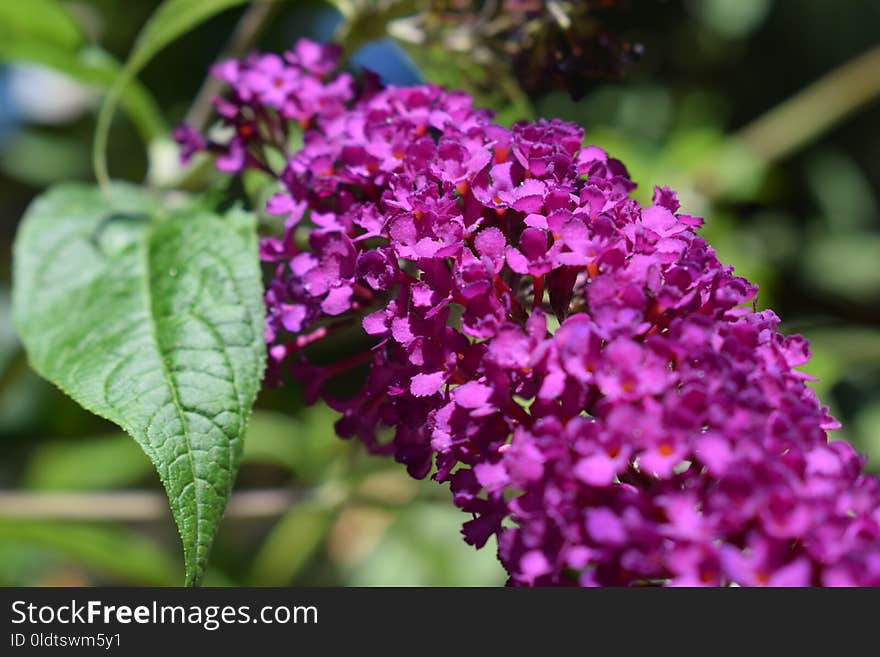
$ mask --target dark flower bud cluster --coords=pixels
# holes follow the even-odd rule
[[[465,94],[428,85],[408,88],[356,85],[348,75],[330,76],[336,65],[334,49],[302,41],[286,56],[255,56],[217,68],[232,90],[217,103],[221,121],[234,130],[223,145],[180,130],[185,150],[213,149],[223,170],[265,166],[258,153],[293,120],[305,127],[303,147],[288,157],[267,210],[285,220],[284,235],[265,239],[260,253],[276,269],[266,292],[267,338],[275,380],[287,369],[304,382],[312,400],[321,396],[341,414],[336,430],[402,462],[413,476],[449,482],[455,504],[471,516],[462,529],[466,540],[480,548],[493,536],[513,585],[880,585],[880,481],[861,472],[865,461],[846,442],[829,442],[827,431],[837,427],[799,369],[810,357],[805,339],[779,333],[777,315],[749,308],[758,289],[719,261],[711,247],[696,233],[703,220],[681,212],[675,193],[659,187],[648,207],[629,197],[634,187],[623,164],[584,142],[581,127],[555,120],[500,127]],[[325,366],[308,362],[307,348],[354,323],[375,341],[363,352]],[[369,366],[364,386],[344,400],[327,394],[327,381],[360,365]]]
[[[474,56],[510,63],[520,86],[531,96],[563,88],[577,100],[597,81],[621,78],[628,64],[641,57],[642,47],[623,38],[617,24],[626,16],[630,3],[626,0],[500,0],[493,2],[482,2],[475,0],[426,0],[426,11],[416,17],[410,28],[419,32],[426,41],[442,43],[447,48],[470,51]]]

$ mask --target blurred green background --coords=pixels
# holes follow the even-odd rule
[[[424,79],[470,88],[508,120],[526,114],[575,120],[587,128],[588,138],[624,160],[646,199],[655,183],[679,189],[686,211],[707,217],[704,232],[722,259],[762,287],[757,304],[781,314],[786,332],[802,332],[813,344],[813,360],[805,369],[820,379],[815,388],[845,427],[834,436],[851,440],[870,458],[869,469],[880,470],[880,102],[880,4],[873,0],[631,0],[629,10],[614,17],[614,28],[645,51],[621,81],[594,82],[576,103],[562,90],[530,96],[517,86],[517,71],[496,74],[505,61],[477,65],[468,49],[452,53],[442,46],[415,48],[386,38],[382,21],[361,33],[351,66],[368,66],[400,85]],[[134,442],[78,406],[29,370],[9,318],[10,248],[18,220],[30,200],[53,181],[92,178],[90,151],[100,90],[6,55],[0,44],[0,585],[181,584],[183,571],[178,538],[155,473]],[[505,582],[491,545],[478,553],[461,542],[459,528],[465,517],[451,506],[448,488],[409,479],[402,468],[333,436],[334,413],[321,406],[305,408],[298,388],[264,390],[253,416],[235,496],[220,530],[206,585],[495,585]],[[183,119],[212,62],[224,48],[247,8],[239,7],[217,15],[162,51],[140,75],[171,126]],[[78,0],[61,3],[90,43],[124,62],[136,35],[159,2],[152,0]],[[337,30],[338,13],[322,2],[280,2],[260,35],[259,47],[281,50],[302,34],[326,40]],[[114,176],[140,181],[148,171],[147,155],[134,126],[120,112],[111,132],[109,159]],[[167,153],[159,168],[175,168]]]

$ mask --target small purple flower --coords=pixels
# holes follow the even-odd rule
[[[189,161],[194,154],[205,150],[207,146],[199,132],[190,126],[184,125],[180,125],[173,130],[173,139],[179,144],[181,151],[181,160],[185,163]]]

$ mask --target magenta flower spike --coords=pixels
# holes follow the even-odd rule
[[[373,452],[393,455],[414,476],[449,482],[454,503],[472,517],[462,527],[465,540],[480,548],[494,536],[511,585],[880,585],[880,482],[861,472],[865,461],[846,442],[829,442],[828,432],[838,426],[807,385],[808,344],[799,336],[783,336],[774,312],[753,310],[757,288],[725,266],[697,231],[703,220],[681,213],[674,191],[658,187],[648,207],[629,197],[635,186],[623,165],[595,146],[585,146],[582,128],[556,120],[500,127],[465,94],[432,86],[382,87],[370,78],[359,90],[348,74],[333,76],[339,52],[304,40],[285,56],[257,55],[216,68],[232,90],[216,103],[221,121],[233,129],[230,141],[218,144],[183,128],[177,132],[185,157],[200,149],[217,152],[219,168],[233,172],[249,166],[271,170],[262,150],[269,145],[285,152],[288,122],[304,126],[304,144],[277,173],[283,191],[271,199],[268,211],[285,219],[286,234],[264,240],[261,256],[276,268],[265,295],[271,378],[278,383],[287,372],[304,381],[311,400],[321,397],[342,415],[336,427],[340,437],[359,437]],[[327,366],[308,362],[306,348],[344,326],[360,327],[374,342],[370,349]],[[365,385],[351,398],[334,398],[325,385],[332,378],[366,364]],[[308,224],[307,240],[294,238]]]

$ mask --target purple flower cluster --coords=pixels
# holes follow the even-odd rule
[[[320,117],[322,123],[346,112],[346,103],[354,97],[353,79],[348,74],[339,74],[331,80],[325,80],[335,69],[340,50],[337,46],[320,44],[307,40],[300,40],[293,49],[280,56],[273,53],[252,55],[242,60],[228,60],[215,66],[211,74],[231,86],[229,96],[215,98],[213,102],[218,115],[232,135],[220,143],[204,139],[196,130],[184,125],[175,130],[174,137],[181,146],[183,159],[187,161],[196,152],[207,150],[218,154],[216,164],[220,170],[233,173],[252,167],[269,171],[264,151],[267,146],[277,148],[286,154],[291,121],[306,128],[314,118]]]
[[[223,146],[182,130],[185,147],[220,151],[220,168],[265,167],[258,150],[270,142],[283,149],[284,120],[305,125],[304,144],[278,175],[283,191],[272,198],[267,210],[285,219],[284,235],[263,241],[262,258],[276,267],[266,293],[272,377],[289,366],[314,399],[321,395],[342,414],[336,429],[342,437],[357,436],[375,453],[392,454],[414,476],[449,481],[455,504],[472,516],[463,529],[466,541],[480,547],[495,535],[500,558],[514,585],[880,585],[880,482],[862,473],[863,459],[845,442],[829,442],[826,431],[837,427],[797,369],[810,357],[805,339],[780,335],[776,315],[748,308],[757,288],[720,263],[711,247],[695,232],[703,220],[681,213],[674,192],[659,187],[647,208],[628,196],[634,187],[624,166],[597,147],[584,146],[581,128],[557,120],[500,127],[465,94],[431,86],[382,88],[371,79],[358,90],[349,76],[327,77],[336,65],[334,49],[302,41],[282,59],[268,54],[217,68],[232,90],[218,105],[221,120],[236,130]],[[327,366],[306,359],[307,347],[354,323],[375,339],[372,348]],[[339,399],[326,394],[326,382],[367,364],[366,382],[352,398]]]

